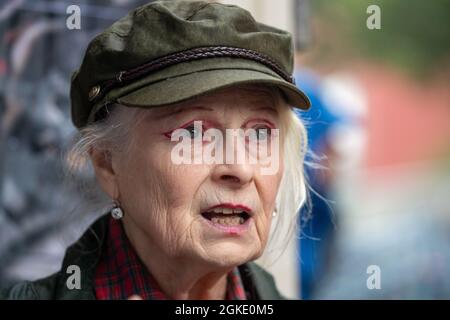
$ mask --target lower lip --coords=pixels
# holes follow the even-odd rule
[[[249,217],[243,224],[232,226],[228,226],[212,222],[212,221],[205,218],[202,219],[207,223],[207,224],[215,229],[220,231],[228,235],[237,236],[244,234],[249,228],[251,219],[253,218]]]

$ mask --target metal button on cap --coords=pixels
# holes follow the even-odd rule
[[[100,86],[98,85],[96,85],[92,87],[89,92],[88,96],[90,101],[91,101],[97,97],[100,92]]]

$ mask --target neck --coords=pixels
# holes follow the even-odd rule
[[[209,267],[188,259],[169,257],[162,253],[160,249],[155,247],[142,230],[128,220],[127,223],[123,224],[127,236],[136,252],[153,277],[154,277],[163,292],[172,299],[181,300],[209,300],[207,299],[221,300],[225,299],[227,286],[227,276],[231,269],[226,267],[220,269]]]

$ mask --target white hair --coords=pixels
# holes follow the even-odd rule
[[[307,135],[305,127],[302,122],[291,108],[285,108],[285,112],[282,116],[282,125],[284,129],[284,170],[276,201],[277,215],[272,226],[273,231],[270,240],[271,249],[282,252],[293,234],[297,234],[298,218],[301,208],[307,200],[307,190],[304,169],[304,160],[307,149]]]

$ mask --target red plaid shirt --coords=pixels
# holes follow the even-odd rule
[[[125,233],[121,222],[110,218],[108,238],[95,274],[95,292],[97,299],[101,300],[122,299],[127,299],[131,296],[137,294],[145,300],[163,300],[168,298],[162,291],[157,283],[135,252]],[[227,283],[226,300],[245,300],[246,296],[244,287],[237,267],[227,275]]]

